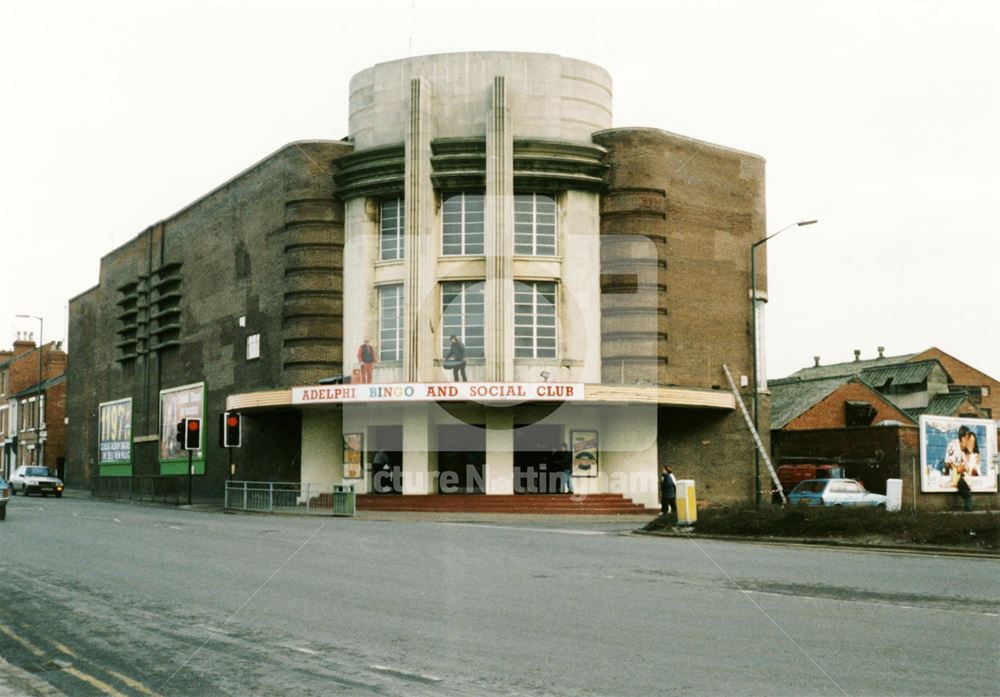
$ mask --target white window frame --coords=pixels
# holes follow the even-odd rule
[[[246,358],[248,361],[252,360],[256,360],[260,358],[260,333],[256,333],[247,336],[246,341]]]
[[[537,256],[552,257],[558,254],[558,208],[555,196],[543,193],[530,193],[514,194],[514,254],[518,256]],[[551,204],[551,211],[545,210]]]
[[[467,359],[480,359],[485,357],[485,305],[486,297],[484,280],[469,280],[467,281],[448,281],[440,283],[440,297],[441,316],[440,321],[443,357],[449,352],[451,334],[457,335],[465,345]],[[469,300],[475,300],[476,294],[481,298],[480,311],[482,321],[480,325],[469,325],[470,309],[475,311],[476,305]],[[445,304],[446,293],[456,292],[458,303]],[[451,321],[456,315],[459,319],[458,323]],[[469,292],[476,288],[476,293]]]
[[[405,206],[403,197],[380,199],[379,216],[379,261],[396,261],[405,259]],[[386,243],[392,241],[391,245]]]
[[[553,281],[531,281],[515,280],[514,285],[514,359],[557,359],[559,350],[559,285]],[[551,287],[552,304],[545,301],[541,286]],[[530,302],[526,303],[523,296],[530,293]],[[524,306],[530,308],[528,312],[523,311]]]
[[[441,256],[483,256],[485,252],[485,194],[480,191],[461,191],[442,194],[441,217]],[[470,197],[478,197],[480,210],[476,211],[474,205],[470,211]],[[457,250],[454,242],[448,242],[457,235],[458,239]],[[473,242],[474,236],[478,236],[478,243]]]
[[[405,292],[403,283],[378,286],[378,355],[382,362],[402,361],[404,354],[404,312]],[[386,302],[394,296],[395,308],[387,308]],[[386,309],[393,309],[391,317]]]

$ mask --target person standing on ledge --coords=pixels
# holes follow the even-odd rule
[[[466,353],[466,348],[464,344],[457,335],[451,335],[450,339],[451,341],[449,351],[445,358],[445,368],[451,368],[453,372],[453,380],[457,382],[461,374],[461,381],[468,382],[465,369],[466,365],[465,355]]]
[[[370,340],[366,338],[363,344],[358,348],[357,357],[361,367],[361,383],[372,383],[373,366],[377,361],[377,356],[374,347],[370,345]]]

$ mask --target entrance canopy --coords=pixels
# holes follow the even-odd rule
[[[676,387],[586,384],[581,383],[413,383],[322,385],[296,387],[288,389],[229,395],[226,409],[239,411],[263,408],[322,405],[430,402],[477,402],[487,404],[535,402],[567,402],[594,404],[637,404],[730,410],[735,409],[735,398],[727,391]]]

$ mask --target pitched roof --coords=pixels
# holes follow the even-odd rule
[[[883,365],[862,370],[858,376],[868,384],[876,389],[880,389],[892,385],[913,385],[923,383],[929,376],[936,366],[944,370],[937,358],[923,361],[902,363],[893,365]]]
[[[66,374],[64,373],[44,381],[43,382],[41,388],[42,392],[44,392],[51,387],[66,380]],[[34,396],[38,391],[37,383],[36,383],[11,396],[13,398],[18,398]]]
[[[788,378],[768,382],[768,387],[771,393],[771,430],[777,430],[782,428],[849,380],[850,376],[837,376],[828,378],[807,380]]]
[[[810,379],[840,377],[857,375],[864,370],[869,368],[906,363],[917,354],[904,354],[906,355],[884,357],[866,360],[858,360],[849,362],[803,368],[791,375],[803,379]]]
[[[962,391],[952,393],[940,394],[934,396],[926,407],[922,408],[906,409],[906,413],[916,420],[920,415],[941,416],[955,416],[959,410],[968,400],[968,396],[966,392]]]

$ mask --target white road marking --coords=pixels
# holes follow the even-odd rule
[[[439,682],[443,682],[443,678],[437,676],[398,669],[382,665],[374,664],[369,666],[369,668],[376,671],[393,675],[400,677],[435,683]]]
[[[288,644],[281,644],[282,647],[302,653],[308,655],[319,655],[320,652],[306,648],[292,645]]]
[[[21,637],[7,627],[0,625],[0,632],[21,645],[31,653],[38,657],[44,657],[46,654],[42,649],[28,640]]]

